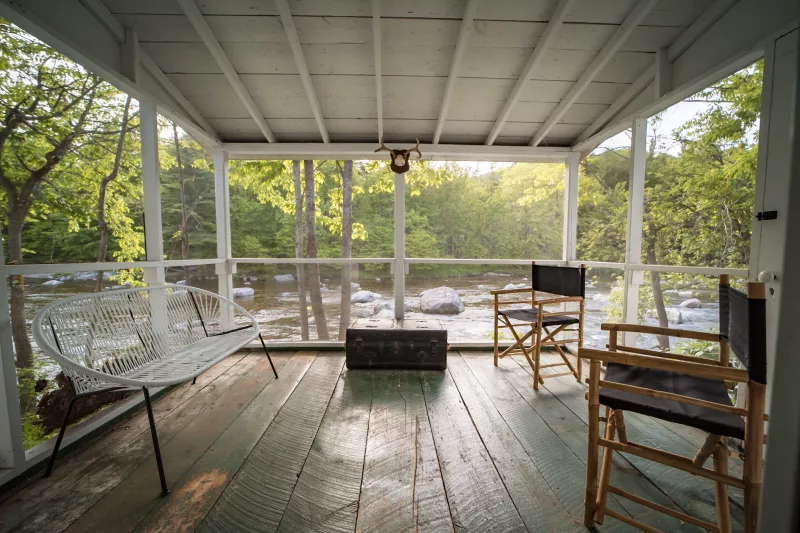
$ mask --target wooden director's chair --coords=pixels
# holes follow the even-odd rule
[[[730,287],[727,274],[720,279],[720,334],[627,324],[603,324],[602,329],[610,332],[609,351],[582,349],[578,352],[589,361],[589,430],[584,522],[587,527],[602,523],[606,514],[646,531],[657,531],[651,527],[606,508],[608,492],[714,532],[729,533],[731,529],[728,485],[744,489],[745,532],[756,533],[760,499],[764,434],[766,377],[766,340],[764,283],[749,283],[747,295]],[[610,485],[613,451],[623,452],[670,466],[715,481],[717,524],[675,511]],[[625,410],[700,429],[710,434],[693,459],[628,441],[623,416]],[[719,360],[666,353],[616,344],[618,332],[635,332],[720,342]],[[746,408],[733,407],[728,393],[729,382],[747,385]],[[728,475],[728,458],[732,454],[744,461],[743,480]],[[728,450],[728,438],[741,439],[744,445],[744,454]],[[606,406],[604,438],[599,435],[599,405]],[[731,350],[746,369],[731,368],[729,359]],[[598,446],[604,447],[598,488]],[[704,462],[713,455],[713,470],[704,467]],[[601,376],[601,363],[606,363],[605,376]]]
[[[533,262],[532,267],[531,288],[491,290],[494,299],[494,365],[498,366],[498,360],[506,356],[522,353],[534,371],[534,390],[546,378],[572,374],[580,383],[582,368],[580,354],[574,368],[561,346],[568,343],[577,343],[580,349],[583,342],[584,299],[585,291],[585,267],[575,268],[538,265]],[[563,363],[540,365],[541,346],[554,346],[556,350],[563,360]],[[509,329],[515,340],[514,344],[500,353],[498,347],[499,329]],[[501,294],[531,293],[531,299],[499,302]],[[547,311],[543,308],[548,305],[578,303],[578,310]],[[540,369],[567,365],[570,371],[543,376]],[[500,305],[521,304],[530,302],[531,308],[513,309],[500,309]],[[564,332],[577,332],[577,337],[566,339],[556,339],[556,335]],[[556,297],[537,299],[537,291],[548,293]],[[521,336],[516,329],[528,325],[531,330]],[[577,329],[566,329],[571,326],[577,326]],[[530,346],[524,346],[529,339]]]

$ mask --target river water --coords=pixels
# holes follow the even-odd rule
[[[434,318],[442,321],[448,332],[448,340],[452,342],[491,342],[493,325],[492,298],[488,290],[504,288],[510,284],[522,286],[530,283],[521,268],[516,272],[486,272],[464,275],[427,275],[422,272],[413,272],[407,277],[405,302],[410,311],[405,313],[408,318]],[[261,325],[267,341],[301,341],[297,285],[295,281],[279,282],[274,279],[275,274],[295,273],[291,266],[282,270],[239,272],[233,286],[253,288],[253,296],[236,298],[236,302],[253,314]],[[668,309],[680,314],[681,324],[671,326],[706,331],[718,328],[718,307],[714,291],[696,289],[690,294],[666,294]],[[600,324],[608,318],[609,298],[615,281],[596,276],[586,288],[585,346],[603,348],[607,342],[607,333],[600,331]],[[26,313],[29,323],[40,308],[55,299],[94,291],[94,281],[63,278],[63,283],[55,286],[44,285],[49,279],[26,277]],[[385,272],[353,272],[360,288],[381,295],[374,302],[351,304],[351,317],[392,316],[390,311],[380,311],[379,307],[394,303],[392,276]],[[457,315],[430,315],[422,313],[419,308],[420,295],[424,290],[445,286],[457,291],[465,307],[465,311]],[[338,340],[341,297],[338,269],[322,270],[322,295],[330,339]],[[215,292],[218,288],[216,278],[207,271],[196,273],[191,280],[192,285]],[[702,307],[695,309],[679,307],[680,302],[694,296],[702,301]],[[654,337],[641,335],[638,341],[639,347],[653,347],[657,343]],[[45,374],[52,376],[58,370],[47,361],[43,361]],[[178,281],[183,272],[169,272],[168,281]],[[312,324],[309,338],[317,339],[316,327]],[[656,319],[646,318],[645,323],[656,325]]]

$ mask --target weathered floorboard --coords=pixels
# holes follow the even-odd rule
[[[585,444],[582,453],[584,458],[573,452],[566,446],[557,433],[558,429],[550,426],[532,406],[541,394],[541,389],[535,396],[529,376],[524,376],[523,393],[519,392],[502,371],[504,359],[500,361],[501,369],[493,367],[492,359],[484,356],[465,356],[464,359],[507,424],[541,473],[545,481],[574,520],[582,525],[585,481]],[[630,527],[615,521],[604,525],[604,531],[633,531]],[[610,495],[608,505],[615,511],[627,514],[614,497]]]
[[[275,532],[278,526],[305,462],[343,366],[344,355],[325,355],[317,358],[223,493],[200,525],[198,531],[254,531]]]
[[[417,371],[365,371],[373,383],[373,393],[356,532],[361,533],[376,533],[400,531],[438,532],[452,532],[453,528],[419,377]]]
[[[163,500],[159,504],[141,524],[139,530],[153,533],[180,532],[194,531],[214,504],[264,433],[314,361],[316,352],[298,352],[282,369],[278,380],[270,382],[248,406],[183,478],[177,482],[169,497]]]
[[[142,464],[154,456],[152,440],[149,431],[142,433],[117,453],[98,462],[95,467],[66,490],[51,499],[43,506],[12,531],[49,532],[57,532],[62,531],[83,514]],[[259,361],[257,357],[248,356],[194,396],[192,401],[184,403],[156,424],[160,445],[164,446],[196,417],[206,409],[213,406],[219,397],[245,377]],[[154,494],[159,495],[158,481],[150,487]]]
[[[149,424],[146,412],[143,405],[138,413],[125,420],[119,422],[110,430],[71,453],[60,453],[55,468],[49,478],[33,477],[28,484],[7,497],[0,506],[0,532],[7,531],[47,504],[56,496],[71,486],[79,479],[96,468],[101,461],[122,449],[138,436],[149,431]],[[243,359],[249,352],[238,352],[225,359],[198,377],[196,384],[184,383],[156,401],[153,405],[154,418],[158,424],[163,418],[189,400]]]
[[[448,369],[456,384],[463,400],[495,466],[525,524],[529,531],[584,531],[583,525],[577,520],[573,520],[568,512],[552,491],[531,459],[497,410],[461,356],[451,352],[448,358]]]
[[[426,403],[454,525],[456,530],[468,532],[523,532],[527,530],[504,485],[462,401],[454,382],[448,372],[420,372]]]
[[[369,420],[372,391],[372,379],[362,371],[346,371],[340,378],[300,476],[281,520],[278,531],[288,533],[317,532],[321,533],[332,532],[351,533],[355,530]]]

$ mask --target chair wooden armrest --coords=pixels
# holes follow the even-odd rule
[[[579,357],[593,361],[609,363],[617,363],[645,368],[682,373],[699,377],[732,381],[744,383],[749,383],[749,376],[746,370],[729,367],[713,365],[646,355],[635,354],[624,352],[616,352],[583,348],[578,349]]]
[[[531,287],[525,287],[527,288],[506,289],[502,289],[490,290],[490,294],[495,295],[509,294],[520,293],[529,293],[534,289]]]
[[[534,305],[548,305],[560,303],[571,302],[579,302],[583,300],[583,298],[578,296],[579,297],[557,297],[542,299],[535,299],[533,302]]]
[[[605,331],[622,332],[633,332],[692,339],[716,342],[721,342],[721,335],[714,333],[690,330],[634,324],[620,323],[601,323],[601,330]]]

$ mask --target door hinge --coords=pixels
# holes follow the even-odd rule
[[[778,211],[766,211],[762,212],[758,212],[756,215],[757,221],[773,220],[777,219],[778,215]]]

